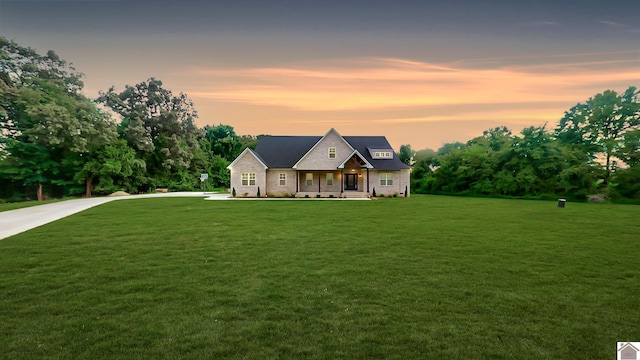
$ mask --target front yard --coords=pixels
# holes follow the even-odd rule
[[[613,358],[616,342],[640,340],[639,318],[640,270],[638,264],[640,206],[569,204],[560,210],[554,202],[426,196],[415,195],[408,199],[397,198],[366,201],[206,201],[196,198],[144,199],[112,202],[0,242],[0,347],[5,358],[216,358],[259,359],[282,358],[344,359],[475,358]]]

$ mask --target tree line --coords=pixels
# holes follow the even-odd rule
[[[640,112],[639,91],[632,86],[622,93],[610,90],[598,94],[566,111],[554,129],[547,129],[547,125],[526,127],[517,135],[505,127],[498,127],[484,131],[482,135],[463,143],[458,142],[446,144],[436,151],[430,149],[413,151],[409,145],[401,145],[399,156],[406,163],[413,165],[412,182],[412,192],[420,193],[517,197],[549,199],[562,197],[574,200],[615,200],[640,203],[640,124]]]
[[[152,191],[159,186],[176,191],[200,189],[200,173],[209,173],[208,184],[215,187],[229,187],[228,165],[245,147],[255,147],[258,137],[237,135],[232,126],[224,125],[199,127],[194,123],[198,116],[191,100],[184,94],[175,95],[154,77],[118,91],[114,87],[100,93],[98,99],[89,99],[82,94],[84,76],[52,50],[43,55],[0,36],[0,199],[14,201],[23,199],[100,194],[124,191],[134,193]]]
[[[0,199],[11,201],[35,198],[104,194],[120,191],[133,193],[148,192],[160,187],[175,191],[200,189],[200,173],[209,173],[208,185],[225,188],[229,186],[228,164],[247,147],[254,148],[259,137],[237,135],[232,126],[224,125],[198,127],[195,123],[198,115],[191,100],[184,94],[175,95],[157,79],[151,78],[120,90],[112,88],[100,92],[97,99],[89,99],[82,94],[84,76],[52,50],[43,55],[0,36]],[[402,145],[398,155],[403,162],[412,165],[412,192],[419,193],[540,198],[563,197],[574,200],[585,200],[591,196],[614,199],[630,199],[640,202],[640,111],[639,92],[634,86],[621,93],[607,90],[567,110],[554,129],[543,126],[531,126],[514,135],[507,127],[496,127],[465,143],[456,142],[445,144],[439,149],[414,151],[410,145]]]

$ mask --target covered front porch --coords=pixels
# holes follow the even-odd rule
[[[369,197],[370,191],[370,182],[369,169],[373,167],[355,150],[351,155],[344,160],[336,169],[320,170],[316,169],[310,170],[296,170],[296,197],[352,197],[356,198]]]
[[[369,197],[370,192],[369,175],[369,169],[365,168],[352,168],[348,169],[340,169],[329,171],[296,171],[296,197],[331,197],[342,198],[347,197],[358,198]]]

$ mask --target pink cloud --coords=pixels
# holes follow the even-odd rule
[[[219,101],[272,106],[308,111],[362,110],[372,109],[429,106],[436,105],[492,104],[515,103],[527,104],[555,101],[581,101],[584,97],[609,88],[609,84],[640,79],[640,69],[637,65],[637,59],[620,59],[551,63],[523,66],[509,66],[494,68],[469,68],[397,59],[376,58],[345,61],[342,65],[334,65],[330,67],[314,66],[305,66],[282,68],[250,68],[217,70],[199,69],[195,74],[209,78],[214,86],[190,93],[192,97]]]

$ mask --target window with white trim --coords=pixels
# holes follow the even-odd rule
[[[282,186],[286,186],[286,173],[280,173],[279,176],[279,185]]]
[[[328,155],[329,159],[335,159],[336,157],[336,148],[334,147],[329,147],[328,151]]]
[[[393,173],[380,173],[380,185],[383,186],[392,186],[393,184]]]
[[[393,154],[392,151],[382,150],[377,150],[372,153],[372,158],[377,159],[391,159],[393,158]]]
[[[333,173],[329,173],[327,174],[326,175],[326,185],[328,186],[332,186],[333,184]]]
[[[312,186],[313,184],[313,173],[306,173],[306,185],[308,186]]]
[[[254,173],[242,173],[241,178],[242,181],[241,182],[242,186],[255,186],[256,184],[256,174]]]

